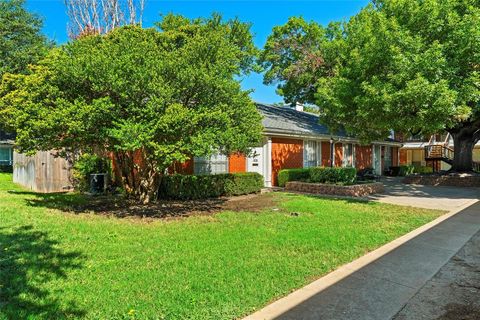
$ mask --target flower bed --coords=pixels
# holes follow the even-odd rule
[[[321,194],[341,196],[361,197],[376,193],[380,193],[384,191],[384,187],[382,183],[377,182],[373,183],[358,184],[350,185],[344,185],[328,184],[316,183],[300,182],[294,181],[286,183],[286,190],[289,191],[301,192],[317,194]]]
[[[403,179],[403,183],[408,184],[430,185],[435,186],[444,186],[467,187],[480,187],[480,174],[448,174],[446,175],[432,174],[430,175],[414,175],[408,176]]]

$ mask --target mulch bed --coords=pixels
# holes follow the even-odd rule
[[[31,200],[30,204],[34,206],[44,206],[78,214],[87,213],[110,216],[121,218],[131,217],[172,219],[186,217],[194,215],[209,215],[224,211],[232,211],[239,212],[243,211],[256,212],[271,208],[276,206],[277,202],[276,198],[268,194],[254,194],[242,196],[217,198],[210,199],[181,201],[177,200],[161,200],[156,203],[150,204],[142,204],[116,196],[88,196],[87,199],[80,204],[65,201],[60,198],[56,200],[51,197],[47,197],[40,199]]]

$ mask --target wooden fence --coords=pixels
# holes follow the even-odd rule
[[[42,151],[37,153],[33,156],[28,156],[15,152],[14,151],[13,164],[13,181],[33,191],[43,193],[64,192],[73,190],[71,179],[70,166],[68,162],[63,158],[55,156],[55,152]]]

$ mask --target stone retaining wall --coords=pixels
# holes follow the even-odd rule
[[[403,179],[403,183],[408,184],[430,185],[435,186],[444,186],[467,187],[480,187],[480,175],[476,174],[452,174],[450,175],[416,175],[408,176]]]
[[[303,192],[307,193],[320,194],[343,196],[360,197],[369,195],[375,193],[380,193],[384,191],[384,187],[382,183],[377,182],[373,183],[361,184],[345,186],[340,185],[328,184],[314,183],[300,182],[295,181],[291,182],[287,182],[286,186],[286,190],[289,191]]]

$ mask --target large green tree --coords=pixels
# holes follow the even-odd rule
[[[281,88],[290,87],[288,99],[314,103],[321,107],[324,121],[333,129],[342,126],[366,141],[385,138],[392,129],[402,132],[430,134],[442,130],[450,132],[454,138],[455,154],[452,170],[469,172],[472,168],[472,149],[480,137],[480,3],[476,0],[377,0],[365,8],[341,27],[333,38],[322,34],[316,42],[316,48],[305,51],[326,62],[329,71],[320,73],[314,68],[308,69],[300,76],[314,79],[308,87],[298,81],[298,76],[274,72],[275,77],[269,77],[269,73],[277,69],[279,62],[286,61],[288,66],[294,66],[307,59],[306,55],[294,56],[291,49],[281,45],[287,39],[302,43],[289,34],[293,27],[277,34],[275,30],[268,40],[265,50],[263,63],[267,70],[266,82],[277,81]],[[300,29],[300,39],[315,36],[311,29],[297,23],[295,27]],[[327,30],[311,22],[318,29]],[[330,53],[330,48],[334,48],[335,54]]]
[[[247,92],[242,90],[236,78],[252,68],[256,49],[253,44],[249,25],[235,20],[224,22],[218,15],[208,19],[190,20],[180,16],[168,15],[155,28],[145,29],[135,26],[117,28],[108,34],[83,37],[51,52],[38,66],[33,67],[29,75],[8,75],[0,90],[0,108],[11,127],[17,129],[17,145],[24,152],[55,149],[71,152],[86,151],[99,153],[112,152],[122,173],[122,182],[127,191],[146,203],[155,199],[162,174],[172,163],[184,161],[191,157],[208,155],[218,151],[225,154],[247,151],[261,139],[261,119]]]
[[[45,37],[41,34],[42,20],[37,16],[27,11],[24,6],[26,0],[5,0],[0,2],[0,80],[4,73],[25,73],[29,64],[34,63],[40,59],[47,51],[47,43]]]

